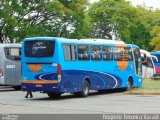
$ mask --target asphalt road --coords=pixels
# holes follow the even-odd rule
[[[26,93],[21,91],[16,91],[12,88],[8,87],[1,87],[0,85],[0,113],[31,114],[29,113],[36,114],[75,114],[79,113],[84,114],[99,114],[126,113],[130,113],[134,114],[141,113],[145,114],[146,113],[150,113],[155,114],[160,113],[160,96],[156,95],[155,96],[149,95],[124,95],[122,91],[120,92],[114,91],[106,93],[101,94],[97,92],[93,92],[86,98],[77,98],[70,94],[66,94],[64,95],[59,99],[49,99],[47,95],[42,93],[36,92],[33,93],[34,97],[32,99],[28,99],[24,98],[24,97]]]

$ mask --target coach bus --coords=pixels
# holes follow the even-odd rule
[[[148,79],[153,78],[159,74],[160,72],[160,65],[158,61],[158,59],[160,56],[160,54],[156,52],[149,52],[145,50],[141,49],[140,50],[140,51],[142,59],[142,76],[144,79]],[[146,63],[143,63],[143,59],[145,55],[146,57]]]
[[[22,45],[18,43],[14,44],[0,44],[0,57],[1,55],[0,62],[0,86],[13,86],[16,90],[20,89],[21,83],[21,47]]]
[[[138,46],[134,45],[126,44],[121,41],[108,40],[94,39],[70,39],[50,37],[34,37],[32,38],[27,38],[23,41],[22,48],[22,87],[21,85],[22,91],[39,91],[43,93],[47,93],[49,97],[53,98],[56,97],[60,97],[62,93],[72,93],[77,96],[85,97],[89,95],[89,90],[100,90],[120,88],[128,88],[137,87],[142,85],[142,69],[140,51]]]
[[[150,52],[151,55],[156,57],[152,57],[154,66],[155,68],[154,67],[155,71],[154,76],[159,76],[160,74],[160,52]]]

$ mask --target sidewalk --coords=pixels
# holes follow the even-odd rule
[[[160,95],[160,90],[138,90],[136,91],[127,91],[123,93],[125,94],[138,95]]]

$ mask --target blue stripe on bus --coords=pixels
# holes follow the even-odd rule
[[[68,82],[75,83],[76,85],[76,81],[78,83],[83,80],[88,79],[90,80],[91,84],[91,88],[95,88],[95,86],[99,86],[100,90],[101,89],[118,88],[121,87],[122,83],[122,80],[118,77],[112,74],[103,72],[94,71],[78,70],[63,70],[62,73],[62,82],[63,83]],[[40,80],[57,80],[57,73],[44,73],[40,74],[34,77],[37,79]],[[64,82],[63,80],[64,78],[65,80],[65,82]]]
[[[35,76],[36,79],[39,80],[57,80],[57,73],[53,72],[55,73],[43,73]]]

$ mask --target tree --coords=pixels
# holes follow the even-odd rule
[[[62,33],[63,37],[78,38],[82,38],[85,37],[84,32],[84,31],[86,27],[85,24],[86,26],[85,16],[86,18],[85,14],[86,16],[85,12],[87,11],[85,11],[88,4],[88,0],[71,0],[67,1],[61,0],[60,1],[67,9],[67,11],[63,19],[62,18],[62,23],[65,23],[61,26],[63,26],[61,33]]]
[[[30,0],[32,1],[26,0],[1,0],[0,3],[0,10],[3,12],[0,12],[0,43],[7,42],[16,42],[20,41],[26,37],[37,36],[49,36],[70,37],[76,37],[81,35],[82,34],[78,34],[84,23],[84,12],[87,2],[87,0],[73,0],[75,1],[69,0]]]
[[[92,38],[93,37],[106,38],[112,39],[112,37],[115,37],[116,39],[120,39],[126,42],[127,43],[131,43],[139,45],[142,48],[147,50],[151,50],[149,43],[151,39],[151,35],[150,32],[152,24],[151,24],[153,19],[152,18],[152,11],[149,9],[141,6],[133,7],[130,3],[123,0],[100,0],[102,1],[96,3],[92,5],[91,6],[89,10],[89,14],[92,19],[91,19],[93,30]]]
[[[152,38],[150,44],[153,48],[154,51],[159,51],[160,49],[160,16],[159,18],[160,14],[160,10],[157,10],[153,13],[152,18],[153,18],[152,22],[151,26],[152,24],[151,35]]]
[[[129,33],[129,31],[128,30],[133,21],[135,16],[134,15],[135,11],[131,5],[123,0],[101,0],[101,1],[94,4],[90,7],[89,11],[89,15],[90,15],[92,19],[93,29],[93,37],[97,37],[104,38],[108,37],[108,38],[112,39],[113,34],[116,38],[121,38],[122,34],[120,33]],[[126,39],[128,39],[127,37]]]
[[[58,17],[62,16],[63,12],[63,5],[61,4],[56,0],[52,1],[47,0],[41,1],[43,0],[34,0],[30,1],[26,0],[4,0],[0,1],[0,7],[1,11],[0,16],[0,42],[15,42],[27,36],[33,35],[31,33],[39,32],[40,25],[48,20],[57,18]]]

